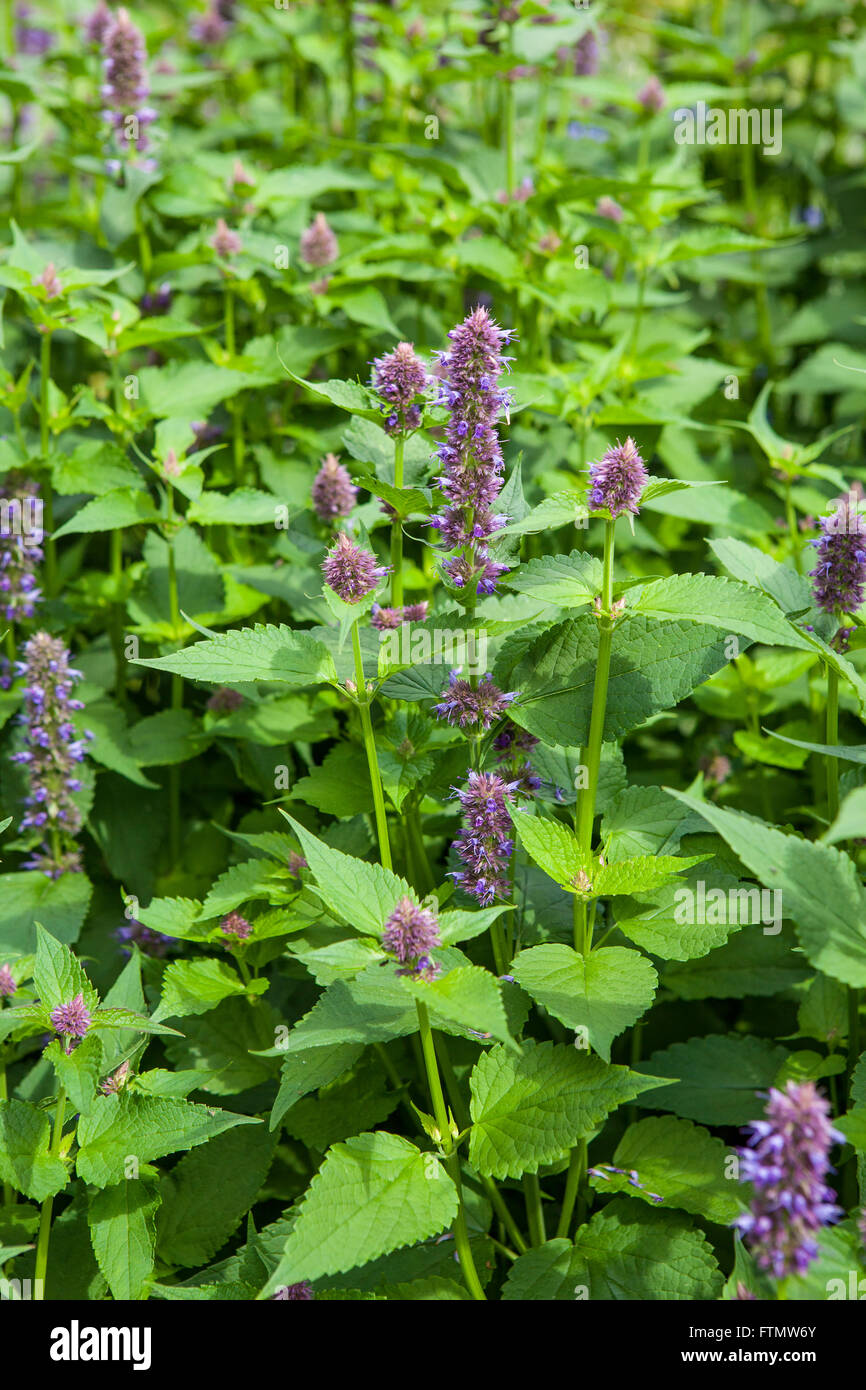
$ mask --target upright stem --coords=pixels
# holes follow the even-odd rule
[[[505,81],[505,107],[504,112],[505,138],[506,182],[506,191],[510,199],[515,187],[514,153],[515,137],[515,100],[514,83],[506,74]]]
[[[53,1200],[53,1196],[48,1196],[42,1205],[35,1260],[34,1283],[34,1296],[36,1300],[43,1300],[46,1280]],[[55,1105],[52,1136],[49,1153],[51,1157],[59,1157],[66,1106],[66,1093],[61,1085]]]
[[[354,36],[352,24],[353,6],[352,0],[342,0],[344,33],[343,40],[347,90],[347,107],[346,134],[350,139],[354,139],[356,135],[356,70]]]
[[[169,769],[169,839],[173,866],[177,863],[180,855],[180,766],[176,764]],[[173,535],[167,538],[170,619],[175,641],[180,639],[180,615],[176,564]],[[182,677],[176,673],[171,674],[171,709],[180,711],[183,701],[183,690]],[[173,519],[173,489],[168,485],[168,505],[169,519]]]
[[[238,484],[243,481],[245,448],[242,406],[240,398],[236,396],[228,403],[232,419],[233,460],[235,480]],[[226,279],[224,286],[225,324],[225,345],[227,354],[233,359],[236,354],[235,300],[231,281]]]
[[[403,581],[403,539],[402,518],[398,515],[392,519],[391,542],[391,557],[392,575],[391,588],[392,606],[402,607],[404,590]],[[404,462],[405,436],[400,432],[395,438],[395,488],[402,489],[404,484]]]
[[[370,705],[363,668],[358,623],[356,619],[351,628],[357,692],[356,696],[360,715],[373,797],[381,864],[388,869],[392,869],[392,860],[383,790],[380,776],[370,713]]]
[[[41,337],[40,362],[40,449],[42,464],[45,474],[44,514],[48,537],[45,549],[45,588],[48,595],[53,595],[56,585],[56,544],[53,537],[53,480],[49,462],[50,439],[49,426],[49,391],[51,368],[51,335],[47,330]]]
[[[568,1237],[576,1200],[582,1184],[586,1176],[588,1142],[583,1138],[573,1150],[567,1177],[564,1198],[556,1234],[558,1238]]]
[[[836,671],[828,665],[827,672],[827,693],[825,741],[828,746],[835,746],[838,742],[838,705],[839,679]],[[828,819],[832,822],[836,818],[839,808],[839,760],[831,756],[827,760],[827,785]]]
[[[454,1140],[442,1089],[429,1015],[426,1005],[416,1000],[421,1045],[436,1124],[439,1130],[446,1167],[456,1187],[458,1198],[458,1210],[454,1226],[455,1243],[463,1275],[468,1289],[476,1301],[487,1301],[476,1270],[467,1228],[461,1178],[459,1155],[454,1146]]]
[[[581,751],[581,764],[587,771],[587,786],[578,792],[575,814],[575,829],[582,858],[587,864],[590,858],[597,789],[601,757],[609,680],[613,625],[611,618],[615,521],[607,520],[605,528],[602,603],[599,621],[599,645],[588,741]],[[575,948],[588,955],[591,946],[591,932],[588,928],[586,904],[575,895],[574,911],[575,931]]]
[[[541,1198],[540,1183],[537,1174],[526,1173],[523,1178],[523,1184],[531,1243],[534,1247],[544,1244],[546,1240],[545,1222]]]
[[[0,1043],[0,1102],[8,1101],[8,1092],[5,1055],[5,1043]],[[3,1182],[3,1200],[5,1207],[14,1204],[16,1199],[16,1195],[11,1183]]]

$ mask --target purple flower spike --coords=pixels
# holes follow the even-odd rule
[[[107,31],[113,22],[112,14],[104,0],[99,0],[98,6],[85,18],[83,26],[83,33],[86,44],[101,46]]]
[[[507,864],[514,847],[512,825],[505,802],[512,800],[519,783],[507,782],[496,774],[470,770],[466,789],[454,789],[463,809],[463,824],[454,848],[466,868],[451,875],[464,892],[474,897],[484,906],[490,906],[498,899],[506,899],[511,891],[506,874]]]
[[[352,604],[360,602],[366,595],[375,590],[383,577],[390,572],[390,568],[377,565],[375,555],[359,547],[341,531],[334,546],[328,553],[322,567],[326,582],[344,602]]]
[[[0,499],[8,503],[9,525],[0,525],[0,610],[7,622],[19,622],[33,617],[42,596],[38,583],[38,566],[43,558],[43,552],[38,542],[42,539],[41,517],[42,504],[38,483],[9,474],[0,490]],[[20,518],[20,524],[10,524]]]
[[[398,969],[397,974],[428,980],[434,979],[438,969],[430,959],[430,952],[441,944],[437,919],[432,912],[417,905],[405,895],[399,901],[383,927],[382,947],[391,954],[395,955],[402,968]]]
[[[84,708],[70,693],[82,674],[69,666],[69,654],[62,640],[37,631],[24,647],[24,661],[17,663],[17,672],[25,677],[23,710],[19,718],[25,734],[25,749],[12,754],[12,760],[25,768],[30,788],[25,799],[26,812],[19,827],[24,831],[37,828],[45,832],[48,844],[27,864],[53,878],[80,868],[77,850],[69,844],[81,829],[82,817],[73,797],[82,788],[77,766],[85,760],[90,733],[78,734],[69,714]]]
[[[384,428],[388,434],[408,433],[419,428],[421,421],[421,410],[415,398],[424,394],[429,380],[427,371],[409,343],[401,342],[391,354],[373,360],[372,387],[383,401],[382,408],[385,417]]]
[[[831,1171],[828,1156],[831,1145],[845,1140],[829,1123],[830,1106],[812,1082],[788,1082],[784,1092],[774,1088],[769,1091],[764,1120],[750,1123],[750,1147],[740,1150],[740,1181],[753,1183],[754,1193],[749,1212],[738,1217],[735,1223],[743,1233],[761,1268],[778,1277],[804,1274],[819,1253],[815,1233],[843,1215],[825,1179]]]
[[[302,234],[300,240],[300,252],[302,260],[310,266],[323,267],[335,261],[340,253],[337,239],[324,214],[320,212],[316,215],[312,224]]]
[[[66,1053],[72,1052],[72,1039],[82,1039],[88,1031],[92,1022],[91,1016],[84,1003],[83,994],[79,992],[69,1003],[57,1005],[51,1012],[49,1018],[58,1036],[67,1038]]]
[[[142,34],[131,20],[127,11],[122,8],[103,34],[102,49],[105,82],[102,88],[102,96],[105,104],[104,119],[112,129],[119,151],[125,155],[146,150],[149,145],[147,128],[156,118],[156,113],[145,104],[150,91],[146,70],[146,49]],[[112,169],[117,168],[117,160],[111,162]]]
[[[626,510],[636,515],[639,510],[638,503],[649,476],[633,439],[629,436],[624,443],[608,449],[600,461],[590,466],[590,477],[592,485],[588,503],[592,510],[607,510],[614,519]]]
[[[661,83],[657,76],[653,73],[638,94],[637,99],[645,111],[654,113],[663,109],[666,103],[666,96]]]
[[[17,991],[17,985],[12,975],[10,965],[6,963],[0,966],[0,998],[6,997],[10,997]]]
[[[350,474],[334,454],[329,453],[324,458],[312,486],[312,504],[317,515],[322,521],[330,522],[338,518],[349,516],[355,505],[358,489],[352,482]]]
[[[310,1301],[316,1298],[311,1285],[307,1280],[288,1286],[281,1286],[273,1296],[273,1301]]]
[[[499,416],[510,407],[510,393],[497,384],[510,359],[503,356],[502,346],[510,341],[512,333],[497,326],[484,307],[478,307],[459,325],[450,331],[451,347],[439,355],[440,395],[437,403],[446,405],[450,413],[445,442],[437,449],[444,471],[436,481],[448,502],[441,514],[430,519],[430,525],[439,530],[445,550],[462,550],[462,554],[444,563],[442,571],[455,587],[462,588],[476,581],[479,594],[493,593],[499,575],[509,567],[489,559],[488,538],[507,524],[508,517],[493,510],[502,486],[503,461],[497,427]]]
[[[838,499],[836,509],[830,516],[819,520],[821,536],[811,543],[816,547],[818,563],[810,573],[816,605],[828,612],[856,611],[863,602],[866,579],[866,518],[859,513],[856,495],[852,493],[845,497]]]

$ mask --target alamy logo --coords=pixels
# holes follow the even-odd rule
[[[80,1326],[78,1320],[72,1320],[69,1327],[55,1327],[51,1333],[50,1359],[57,1362],[82,1361],[118,1361],[131,1362],[134,1370],[148,1370],[151,1365],[151,1344],[152,1332],[149,1327],[108,1327]]]
[[[709,887],[700,879],[694,887],[679,887],[674,894],[674,920],[679,925],[763,925],[765,935],[778,935],[782,927],[782,891],[757,888],[731,888],[727,890],[717,887]]]
[[[779,108],[708,108],[706,102],[699,100],[694,108],[678,108],[674,113],[675,130],[674,135],[676,143],[694,145],[762,145],[765,154],[775,156],[781,154],[783,111]]]
[[[444,664],[454,669],[465,669],[469,675],[484,675],[487,670],[487,633],[482,629],[470,632],[437,628],[432,631],[412,627],[405,622],[399,628],[381,632],[380,639],[385,661],[390,665]]]
[[[38,546],[44,537],[43,522],[44,502],[42,498],[34,497],[0,499],[0,537],[19,536],[25,546]]]

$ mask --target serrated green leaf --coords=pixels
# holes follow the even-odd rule
[[[184,1156],[161,1182],[162,1205],[159,1213],[157,1247],[161,1259],[171,1264],[186,1266],[201,1265],[212,1259],[232,1235],[255,1200],[269,1170],[276,1147],[276,1138],[263,1125],[230,1130],[211,1139],[202,1147]]]
[[[591,1185],[601,1194],[619,1192],[649,1202],[656,1196],[663,1198],[663,1208],[679,1208],[723,1225],[729,1226],[743,1207],[736,1183],[728,1174],[727,1165],[731,1155],[724,1143],[705,1129],[686,1120],[665,1116],[647,1118],[629,1126],[614,1152],[613,1166],[627,1170],[622,1175],[607,1171],[608,1165],[598,1165],[598,1175],[590,1177]],[[641,1186],[633,1186],[629,1180],[633,1172]]]
[[[480,1057],[470,1077],[472,1130],[470,1140],[470,1161],[481,1173],[499,1178],[537,1172],[539,1166],[556,1161],[582,1137],[596,1130],[609,1113],[654,1083],[622,1066],[612,1066],[571,1046],[526,1042],[518,1057],[497,1046]]]
[[[649,961],[638,952],[622,947],[603,947],[591,952],[587,959],[567,945],[548,944],[521,951],[511,967],[515,979],[535,1000],[568,1027],[585,1032],[590,1045],[609,1061],[611,1040],[640,1018],[652,1004],[657,986],[656,973]]]
[[[238,629],[200,642],[169,656],[147,660],[140,659],[136,664],[177,673],[189,679],[221,684],[243,682],[272,681],[301,686],[331,682],[337,677],[333,659],[324,646],[303,631],[295,632],[286,626],[257,626],[253,628]]]
[[[265,1288],[264,1297],[273,1292],[276,1287],[347,1271],[386,1253],[436,1235],[449,1226],[457,1212],[457,1190],[436,1155],[423,1153],[403,1138],[378,1131],[334,1145],[310,1185],[281,1260]]]
[[[784,1048],[755,1037],[713,1035],[671,1045],[641,1062],[643,1072],[676,1081],[657,1093],[649,1092],[636,1102],[642,1108],[661,1109],[706,1124],[743,1125],[762,1116],[763,1102],[758,1095],[775,1083],[775,1078],[787,1055]]]
[[[50,1154],[51,1126],[47,1115],[28,1102],[14,1099],[0,1102],[0,1179],[37,1203],[62,1191],[68,1180],[67,1170],[61,1159]]]
[[[119,1300],[142,1299],[153,1271],[156,1215],[161,1199],[158,1185],[151,1178],[129,1179],[91,1194],[88,1215],[94,1255],[114,1298]]]
[[[103,1097],[98,1100],[91,1114],[80,1119],[78,1131],[77,1173],[83,1180],[101,1187],[119,1182],[126,1177],[130,1161],[142,1164],[171,1153],[192,1148],[235,1126],[260,1122],[248,1117],[177,1099],[153,1098],[125,1091],[119,1094]]]

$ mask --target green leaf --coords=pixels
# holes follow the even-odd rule
[[[663,986],[682,999],[768,997],[780,994],[803,982],[812,972],[799,951],[792,931],[758,930],[753,928],[738,933],[729,941],[702,958],[672,965],[664,971]]]
[[[34,1201],[41,1202],[61,1191],[66,1185],[68,1178],[67,1170],[60,1158],[50,1154],[51,1126],[48,1117],[34,1105],[15,1099],[0,1102],[0,1179]]]
[[[307,1096],[297,1102],[286,1115],[283,1123],[287,1133],[311,1149],[324,1152],[335,1142],[347,1139],[360,1132],[370,1130],[387,1119],[399,1103],[399,1094],[387,1091],[381,1065],[376,1058],[368,1057],[365,1063],[321,1089],[316,1096]]]
[[[277,1128],[283,1116],[297,1101],[310,1092],[326,1085],[353,1067],[363,1052],[363,1047],[355,1042],[336,1046],[313,1048],[286,1057],[281,1072],[279,1092],[273,1105],[270,1123],[270,1130]]]
[[[602,1194],[619,1192],[651,1203],[653,1194],[662,1197],[665,1208],[678,1208],[726,1226],[731,1223],[744,1206],[726,1169],[731,1154],[723,1142],[705,1129],[686,1120],[665,1116],[647,1118],[629,1126],[614,1152],[613,1166],[627,1170],[622,1175],[606,1171],[606,1164],[599,1165],[597,1176],[590,1177],[591,1185]],[[635,1171],[641,1187],[632,1186],[628,1178]]]
[[[531,560],[506,576],[503,580],[507,587],[546,604],[555,604],[563,608],[581,607],[592,601],[602,588],[602,564],[599,559],[579,551],[574,551],[567,555],[545,555]]]
[[[49,1010],[63,1003],[68,1003],[80,993],[83,997],[85,1005],[90,1009],[95,1007],[98,997],[79,962],[67,946],[37,924],[36,929],[36,955],[33,970],[34,984],[42,1006]]]
[[[188,507],[186,516],[189,521],[204,525],[227,525],[234,526],[264,524],[275,525],[279,515],[280,498],[256,488],[243,487],[226,494],[215,491],[205,491]]]
[[[265,1288],[263,1297],[273,1293],[278,1286],[350,1270],[392,1250],[435,1236],[450,1225],[457,1213],[457,1194],[453,1183],[435,1154],[424,1154],[403,1138],[380,1131],[361,1135],[332,1147],[310,1185],[281,1260]]]
[[[206,1013],[231,995],[260,994],[267,990],[267,980],[261,979],[246,985],[234,968],[225,961],[211,958],[194,960],[172,961],[163,974],[162,993],[155,1019],[178,1018]]]
[[[798,574],[793,567],[781,564],[759,549],[737,539],[709,539],[709,545],[723,565],[735,578],[762,590],[777,602],[783,612],[790,613],[811,609],[814,599],[808,579],[803,575]]]
[[[713,627],[680,619],[660,622],[640,614],[625,614],[614,627],[604,740],[615,742],[654,714],[672,708],[727,663],[726,642]],[[598,656],[598,624],[594,617],[586,615],[556,625],[531,642],[525,654],[508,672],[497,669],[499,683],[521,691],[521,698],[509,709],[512,720],[547,743],[569,746],[587,743]]]
[[[566,1239],[556,1239],[526,1253],[511,1265],[503,1293],[504,1301],[551,1300],[576,1301],[619,1300],[641,1302],[651,1300],[703,1301],[719,1299],[724,1281],[709,1244],[686,1219],[620,1198],[609,1204],[582,1228],[574,1245]]]
[[[517,1177],[526,1172],[536,1173],[541,1165],[555,1162],[582,1138],[599,1127],[609,1113],[654,1083],[626,1067],[612,1066],[573,1047],[545,1042],[538,1045],[528,1040],[517,1057],[498,1046],[479,1057],[470,1079],[472,1128],[470,1140],[470,1161],[481,1173],[498,1178]]]
[[[137,664],[170,671],[192,679],[219,684],[262,681],[272,681],[301,686],[329,682],[337,678],[333,658],[324,646],[304,632],[294,632],[286,626],[258,625],[253,628],[238,629],[200,642],[169,656],[147,660],[139,660]]]
[[[849,1022],[848,1018],[847,991],[839,982],[819,974],[812,982],[798,1009],[798,1024],[802,1035],[835,1045],[843,1038],[847,1037]]]
[[[158,521],[159,514],[148,492],[130,488],[121,488],[89,501],[66,522],[53,533],[55,539],[71,534],[111,531]]]
[[[601,838],[604,845],[607,862],[614,863],[640,855],[654,854],[673,850],[684,832],[688,821],[696,819],[684,809],[676,805],[660,787],[635,785],[625,788],[605,811],[601,827]]]
[[[232,1235],[255,1200],[267,1176],[276,1147],[276,1137],[263,1126],[245,1127],[222,1133],[182,1159],[161,1181],[162,1205],[159,1216],[157,1244],[160,1258],[170,1264],[188,1266],[204,1264],[211,1260]]]
[[[100,1098],[90,1115],[80,1119],[78,1131],[77,1173],[84,1181],[103,1187],[125,1179],[130,1159],[139,1165],[171,1153],[192,1148],[235,1126],[258,1123],[255,1119],[178,1099],[153,1098],[124,1091],[119,1094]]]
[[[866,986],[866,895],[852,859],[831,846],[788,835],[754,817],[702,801],[688,793],[670,792],[697,813],[720,835],[762,884],[782,892],[785,915],[793,919],[807,959],[818,969],[855,988]]]
[[[575,833],[558,821],[541,817],[524,808],[516,809],[508,806],[512,821],[519,834],[522,845],[536,864],[562,887],[571,891],[575,888],[578,875],[588,867],[583,861]]]
[[[848,840],[866,837],[866,787],[859,787],[850,792],[844,799],[835,820],[821,838],[823,844],[835,844]]]
[[[59,1085],[64,1088],[74,1109],[82,1114],[89,1113],[93,1105],[103,1064],[102,1047],[99,1037],[91,1031],[68,1055],[57,1039],[45,1049],[44,1057],[53,1064]]]
[[[638,894],[651,891],[662,886],[675,875],[689,869],[711,857],[711,855],[684,857],[657,854],[653,855],[640,855],[604,865],[595,874],[592,884],[592,894],[597,897]]]
[[[706,1124],[743,1125],[762,1116],[763,1103],[757,1094],[771,1087],[787,1055],[785,1049],[755,1037],[714,1035],[672,1045],[641,1062],[644,1073],[676,1081],[657,1094],[650,1092],[636,1103],[642,1108],[661,1109]]]
[[[378,864],[372,864],[343,853],[325,844],[280,808],[296,835],[325,902],[331,911],[360,931],[380,937],[385,923],[401,897],[414,895],[405,880]]]
[[[209,891],[202,905],[201,912],[202,919],[207,920],[223,916],[249,901],[263,900],[273,905],[284,904],[297,895],[297,885],[284,865],[279,866],[262,859],[251,859],[242,863],[233,865],[220,875]]]
[[[19,872],[0,875],[0,954],[30,952],[35,951],[37,922],[60,941],[70,943],[75,941],[86,916],[93,887],[84,873],[66,874],[55,880],[36,870]]]
[[[856,1150],[862,1154],[866,1154],[866,1105],[856,1106],[833,1123],[843,1133]]]
[[[468,965],[452,970],[431,982],[418,981],[406,976],[399,977],[402,988],[431,1010],[438,1020],[446,1019],[462,1028],[486,1037],[493,1037],[516,1049],[517,1045],[509,1032],[498,981],[490,972],[478,966]]]
[[[579,1031],[605,1060],[609,1060],[611,1041],[640,1018],[652,1004],[657,984],[656,973],[649,961],[638,952],[622,947],[603,947],[592,951],[587,959],[567,945],[548,944],[521,951],[511,968],[514,977],[533,999],[569,1028]]]
[[[91,1194],[88,1214],[93,1252],[114,1298],[118,1300],[137,1300],[144,1296],[154,1267],[155,1219],[161,1200],[158,1185],[151,1179],[130,1179]]]
[[[657,618],[687,619],[719,628],[728,633],[739,633],[753,641],[768,645],[778,645],[809,649],[810,642],[792,626],[774,602],[746,584],[718,576],[679,574],[649,583],[640,589],[632,609]]]

